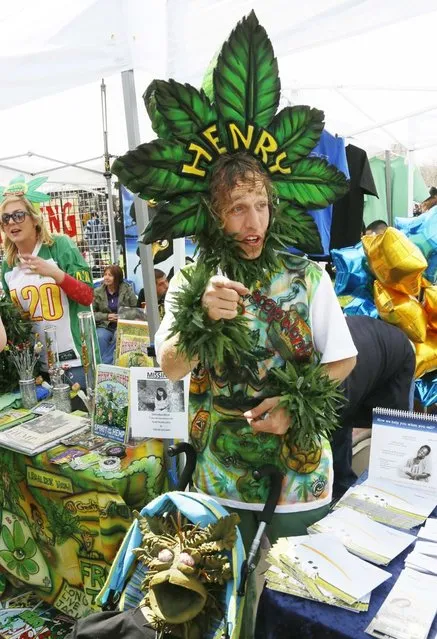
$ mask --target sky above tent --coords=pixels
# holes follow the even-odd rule
[[[0,168],[0,185],[18,169],[36,172],[47,169],[53,181],[79,181],[93,184],[98,177],[73,168],[52,171],[58,164],[34,156],[4,160],[30,152],[74,163],[101,156],[103,152],[100,83],[103,76],[107,85],[109,149],[113,156],[125,152],[127,145],[120,71],[135,68],[141,140],[146,141],[153,137],[140,96],[153,77],[170,77],[199,86],[209,62],[238,20],[253,8],[271,37],[278,60],[285,104],[309,104],[325,111],[327,129],[366,149],[371,156],[398,143],[416,150],[415,155],[417,163],[437,162],[437,81],[434,74],[434,33],[437,20],[437,10],[434,0],[417,0],[413,3],[372,0],[263,0],[77,0],[73,3],[65,0],[17,0],[5,8],[0,19],[2,38],[0,43],[0,127],[2,142],[0,165],[14,167],[11,171]],[[102,160],[94,160],[86,165],[102,171]]]

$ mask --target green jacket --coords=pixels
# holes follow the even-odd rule
[[[108,320],[108,315],[111,311],[109,310],[107,296],[107,290],[105,284],[103,284],[95,289],[93,305],[95,319],[97,327],[107,327],[109,323]],[[131,307],[136,308],[137,302],[137,298],[131,286],[125,282],[121,282],[119,290],[118,307]]]

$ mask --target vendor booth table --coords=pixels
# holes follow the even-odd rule
[[[255,639],[369,639],[369,635],[364,632],[367,627],[382,605],[404,566],[404,560],[414,546],[410,546],[387,566],[383,568],[392,574],[391,578],[386,581],[371,593],[369,611],[358,613],[352,612],[324,604],[303,599],[271,590],[265,587],[261,595],[257,614]],[[427,638],[434,639],[437,635],[437,617]],[[437,518],[437,509],[430,515]],[[412,529],[412,533],[417,534],[418,529]]]
[[[98,464],[84,470],[73,470],[68,464],[56,465],[48,460],[66,449],[62,445],[33,457],[0,448],[0,504],[1,510],[0,569],[13,584],[26,584],[39,596],[67,614],[79,618],[96,608],[93,602],[105,581],[117,550],[132,521],[132,509],[139,509],[165,490],[164,448],[161,440],[149,439],[132,446],[126,446],[126,455],[121,461],[121,467],[118,471],[102,472]]]

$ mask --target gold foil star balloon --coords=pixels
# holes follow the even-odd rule
[[[419,378],[428,372],[437,369],[437,331],[428,330],[427,337],[425,342],[415,344],[416,350],[416,365],[415,378]]]
[[[437,286],[428,285],[424,289],[423,299],[423,303],[424,309],[427,315],[428,323],[429,327],[433,330],[437,330]]]
[[[415,342],[425,342],[427,331],[427,317],[424,309],[418,300],[404,293],[383,286],[377,279],[374,283],[374,299],[380,317],[385,321],[398,327],[403,330],[410,339]]]
[[[364,236],[362,238],[364,250],[368,259],[369,266],[377,279],[385,286],[415,297],[419,295],[421,283],[421,276],[427,267],[427,262],[420,250],[400,231],[389,226],[382,235]]]

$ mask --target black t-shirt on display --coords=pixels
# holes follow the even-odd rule
[[[364,203],[364,194],[378,196],[376,188],[366,152],[358,147],[350,144],[345,148],[350,175],[350,191],[334,203],[330,239],[330,249],[337,249],[355,245],[360,240],[362,232]]]

